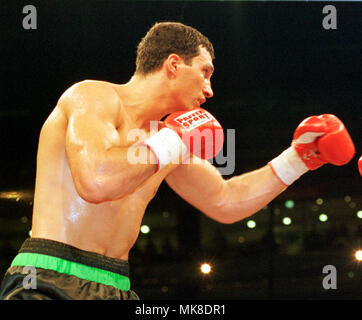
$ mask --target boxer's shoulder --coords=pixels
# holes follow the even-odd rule
[[[97,80],[83,80],[85,81],[78,82],[74,84],[65,91],[61,96],[59,100],[60,102],[66,101],[70,99],[83,99],[81,100],[87,99],[92,101],[96,100],[97,102],[107,100],[108,103],[110,99],[111,100],[119,100],[119,95],[115,89],[115,85],[109,82]]]
[[[68,117],[75,113],[92,112],[90,113],[97,114],[118,115],[122,106],[120,97],[113,84],[109,82],[96,80],[83,80],[85,81],[78,82],[74,84],[63,93],[58,101],[57,106],[63,109],[67,117]]]

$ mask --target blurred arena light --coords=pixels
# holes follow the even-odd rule
[[[207,263],[203,263],[200,268],[201,272],[204,274],[209,274],[211,272],[211,268],[210,264]]]
[[[295,204],[293,200],[289,200],[285,201],[285,207],[289,209],[290,209],[294,208]]]
[[[0,199],[9,200],[13,200],[18,201],[22,200],[24,201],[28,201],[33,199],[33,192],[28,190],[19,190],[17,191],[1,191],[0,194]]]
[[[357,261],[362,261],[362,250],[357,250],[355,253],[355,257]]]
[[[255,228],[256,226],[256,222],[253,220],[248,220],[247,223],[247,227],[251,229]]]
[[[284,225],[290,225],[292,222],[291,218],[289,217],[284,217],[282,221]]]
[[[362,219],[362,210],[358,210],[360,211],[357,211],[357,217],[360,219]]]
[[[142,225],[140,228],[141,233],[146,234],[148,234],[150,231],[150,227],[147,225]]]
[[[319,216],[319,220],[322,222],[326,222],[328,220],[328,216],[325,214],[320,214]]]

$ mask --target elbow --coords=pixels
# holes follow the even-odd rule
[[[233,224],[240,221],[242,219],[231,216],[225,216],[223,217],[221,218],[223,219],[216,220],[220,223],[225,224]]]
[[[240,210],[236,212],[230,209],[231,208],[227,209],[226,207],[221,207],[223,208],[219,208],[212,210],[212,212],[206,214],[214,220],[220,223],[225,224],[233,224],[242,220],[248,217],[254,213],[254,212],[246,210],[240,211]]]
[[[216,220],[219,222],[223,224],[233,224],[237,222],[239,222],[244,219],[250,215],[244,216],[236,216],[230,215],[228,216],[223,216],[222,219]]]
[[[106,190],[105,185],[102,180],[103,179],[88,176],[88,177],[81,179],[74,179],[75,187],[78,194],[84,201],[95,204],[99,204],[103,202],[111,200],[107,194]]]
[[[204,213],[212,219],[216,221],[217,222],[224,224],[233,224],[243,219],[239,217],[239,216],[228,213],[230,212],[225,212],[225,210],[221,209],[215,209]]]
[[[116,180],[113,180],[112,177],[108,177],[103,175],[91,174],[87,173],[74,179],[76,191],[82,199],[90,203],[98,204],[104,202],[118,200],[125,197],[134,191],[129,185],[129,183],[126,183],[127,178],[118,175]]]

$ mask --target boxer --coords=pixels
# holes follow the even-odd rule
[[[200,105],[213,96],[211,81],[213,70],[214,49],[209,40],[194,28],[173,22],[155,23],[137,47],[136,70],[129,82],[120,85],[102,81],[84,81],[75,84],[65,91],[42,127],[39,137],[31,238],[25,241],[6,273],[0,291],[0,298],[9,299],[138,299],[137,294],[130,287],[128,255],[138,236],[145,210],[163,180],[186,201],[211,218],[221,223],[235,223],[259,211],[302,175],[327,163],[342,165],[348,163],[354,155],[353,143],[343,123],[334,115],[311,116],[301,123],[296,130],[290,147],[262,168],[225,180],[214,166],[207,161],[219,151],[224,137],[215,133],[222,129],[218,121]],[[25,289],[23,285],[26,274],[22,271],[29,266],[36,269],[36,288]],[[144,140],[130,141],[127,134],[133,130],[141,130],[147,134]],[[130,150],[136,145],[142,161],[130,161]],[[158,121],[165,118],[156,134],[150,131],[150,121]],[[191,139],[204,129],[212,133],[201,139]],[[211,140],[214,147],[207,148]]]

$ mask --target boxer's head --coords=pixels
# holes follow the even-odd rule
[[[165,75],[172,80],[167,86],[168,92],[172,98],[173,104],[177,110],[185,110],[200,106],[209,98],[213,96],[210,79],[214,69],[213,65],[214,53],[213,47],[209,40],[194,28],[175,22],[165,22],[161,23],[156,23],[148,32],[138,45],[136,64],[136,74],[145,77],[161,70],[165,71]]]
[[[142,75],[146,75],[159,69],[170,54],[178,54],[186,64],[192,64],[192,59],[200,54],[200,46],[205,48],[211,56],[211,59],[214,59],[214,50],[213,46],[209,40],[197,30],[189,26],[176,22],[163,22],[154,24],[138,45],[137,49],[136,68],[136,74]]]

